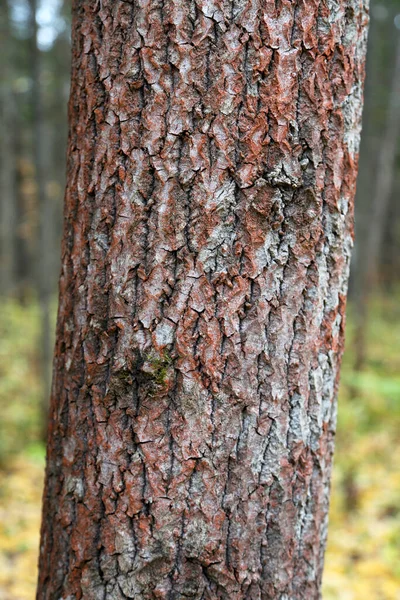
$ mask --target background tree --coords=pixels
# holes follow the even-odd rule
[[[73,4],[73,49],[68,168],[57,335],[40,562],[39,598],[234,598],[315,598],[319,597],[326,529],[338,375],[342,344],[361,112],[367,17],[361,2],[245,2],[239,5],[150,1],[142,4],[105,0]]]
[[[1,65],[0,112],[1,135],[0,144],[1,179],[0,212],[0,270],[1,292],[4,295],[15,293],[17,275],[16,262],[16,248],[14,232],[16,228],[16,173],[14,124],[16,115],[11,81],[14,64],[13,46],[10,42],[9,11],[7,5],[1,4],[0,9],[0,48],[3,59]]]
[[[400,33],[397,42],[396,56],[387,116],[379,159],[372,208],[372,221],[369,231],[369,238],[365,248],[365,254],[361,276],[361,283],[359,288],[360,302],[357,332],[357,366],[360,370],[365,365],[366,351],[366,343],[367,315],[369,301],[378,273],[379,256],[382,251],[383,237],[390,207],[391,192],[393,188],[393,179],[395,175],[394,165],[396,158],[396,151],[400,130]]]
[[[53,283],[51,276],[51,254],[48,249],[55,245],[52,242],[52,208],[46,183],[47,173],[49,166],[50,149],[47,143],[50,137],[46,127],[44,98],[43,91],[43,73],[42,54],[38,45],[37,0],[30,0],[31,51],[32,71],[33,76],[31,89],[34,130],[33,141],[33,158],[38,206],[38,215],[36,253],[36,274],[37,294],[40,308],[41,324],[40,362],[43,389],[42,398],[42,422],[46,424],[48,409],[48,397],[50,390],[50,366],[52,347],[52,341],[50,315],[50,307]],[[46,439],[46,426],[44,425],[43,439]]]

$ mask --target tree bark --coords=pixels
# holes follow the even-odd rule
[[[319,598],[325,544],[339,367],[341,357],[359,139],[368,7],[358,0],[246,1],[195,0],[73,1],[73,57],[68,168],[57,337],[51,407],[38,591],[39,599],[273,599]]]

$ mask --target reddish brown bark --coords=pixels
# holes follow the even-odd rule
[[[319,597],[326,529],[338,375],[342,344],[360,120],[367,16],[365,3],[358,0],[240,1],[204,0],[74,1],[73,65],[63,257],[42,534],[38,599],[145,599],[311,599]]]

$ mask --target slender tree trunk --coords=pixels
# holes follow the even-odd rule
[[[41,55],[37,40],[38,30],[36,17],[37,11],[37,0],[30,0],[31,18],[31,37],[32,41],[31,50],[32,87],[33,135],[33,151],[38,203],[38,231],[36,251],[35,279],[37,288],[41,319],[40,358],[42,389],[42,405],[43,439],[46,440],[46,424],[48,416],[49,397],[51,380],[50,375],[51,355],[52,351],[51,340],[50,305],[53,286],[52,271],[52,243],[53,212],[46,189],[48,166],[46,150],[46,133],[43,94],[41,79],[42,66],[41,61]]]
[[[86,599],[318,599],[326,534],[339,365],[341,357],[361,112],[367,17],[366,8],[360,0],[207,2],[203,0],[73,1],[73,59],[68,168],[59,309],[40,558],[39,599]]]
[[[0,185],[1,192],[0,197],[0,295],[8,295],[16,292],[16,247],[17,211],[17,200],[14,126],[15,122],[15,101],[12,88],[13,72],[13,61],[8,10],[7,4],[0,6],[0,50],[2,54],[0,73]]]
[[[358,293],[361,287],[362,275],[361,271],[363,263],[365,245],[367,241],[370,211],[372,202],[371,193],[377,162],[377,152],[375,151],[377,142],[377,131],[376,116],[380,111],[382,100],[381,96],[375,93],[377,88],[382,85],[382,76],[381,55],[375,51],[378,46],[380,37],[387,33],[387,29],[373,16],[373,3],[371,4],[372,16],[369,24],[366,67],[366,77],[364,90],[363,121],[358,174],[358,180],[355,201],[357,207],[355,223],[355,246],[352,255],[348,296],[356,301],[360,301]]]
[[[368,322],[368,310],[371,293],[377,281],[379,259],[382,247],[384,231],[390,205],[390,200],[395,172],[395,161],[400,129],[400,32],[397,30],[397,46],[387,113],[386,124],[382,138],[375,182],[375,186],[368,230],[368,237],[365,244],[361,273],[361,281],[359,287],[359,296],[356,333],[355,337],[356,359],[355,363],[356,369],[361,370],[365,364],[366,354],[366,334]]]
[[[15,293],[17,285],[16,278],[16,236],[17,224],[16,179],[13,126],[15,114],[14,109],[14,99],[11,89],[6,89],[7,83],[0,93],[0,127],[1,131],[0,142],[0,186],[1,190],[0,207],[0,296],[6,296]]]
[[[396,291],[400,282],[400,254],[398,250],[400,246],[400,204],[398,200],[398,192],[400,189],[400,170],[395,168],[394,177],[389,205],[388,217],[386,225],[387,231],[384,236],[384,248],[383,246],[384,255],[383,259],[385,266],[385,292],[389,295],[395,295]]]
[[[32,266],[32,257],[33,253],[30,245],[30,223],[35,221],[31,217],[35,209],[35,205],[27,205],[26,191],[24,194],[24,187],[26,175],[26,160],[29,160],[30,156],[26,156],[29,145],[24,137],[29,136],[29,132],[27,132],[21,117],[21,109],[22,103],[18,102],[16,113],[13,123],[15,139],[16,195],[17,212],[16,251],[16,278],[18,283],[17,288],[17,296],[22,305],[30,301],[34,276]]]

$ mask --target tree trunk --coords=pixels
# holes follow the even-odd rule
[[[40,322],[41,326],[40,339],[40,362],[42,389],[42,396],[41,409],[43,424],[43,439],[46,440],[46,424],[48,416],[49,403],[48,399],[51,385],[50,375],[52,344],[50,312],[50,304],[53,287],[52,272],[52,228],[54,224],[52,207],[46,189],[48,166],[46,147],[45,107],[43,98],[41,54],[38,46],[37,5],[37,0],[30,0],[31,22],[31,57],[32,85],[33,141],[33,156],[35,168],[35,176],[37,192],[38,222],[35,279],[40,310]]]
[[[372,15],[369,23],[364,94],[362,125],[362,134],[359,152],[360,156],[358,171],[358,178],[355,202],[357,206],[355,224],[355,246],[352,254],[348,295],[349,300],[353,298],[355,302],[359,301],[358,293],[361,286],[364,251],[368,236],[368,228],[371,204],[371,191],[377,166],[377,152],[375,151],[377,142],[377,131],[381,132],[381,127],[377,123],[377,117],[381,112],[381,106],[383,101],[382,94],[375,94],[376,89],[381,86],[386,87],[383,82],[382,61],[382,56],[376,49],[383,36],[387,36],[387,28],[373,16],[373,2],[372,5]]]
[[[358,371],[363,369],[367,357],[366,338],[368,323],[368,309],[372,291],[377,281],[379,260],[381,252],[384,232],[390,206],[390,201],[395,172],[395,163],[400,127],[400,32],[396,31],[397,40],[391,88],[389,97],[385,129],[382,137],[375,181],[375,186],[368,230],[368,238],[365,244],[363,262],[360,268],[361,274],[359,286],[358,310],[356,322],[355,347],[355,367]]]
[[[15,294],[17,285],[16,278],[16,232],[18,223],[17,218],[17,196],[15,158],[15,142],[14,127],[16,115],[15,110],[15,100],[13,92],[13,47],[11,43],[10,23],[7,3],[0,6],[0,51],[3,58],[0,69],[0,164],[0,296]]]
[[[361,113],[367,18],[366,6],[358,0],[246,1],[234,3],[197,0],[73,1],[73,59],[68,168],[59,311],[50,422],[41,547],[38,599],[86,599],[311,599],[319,597],[326,532],[339,365],[341,356]]]

